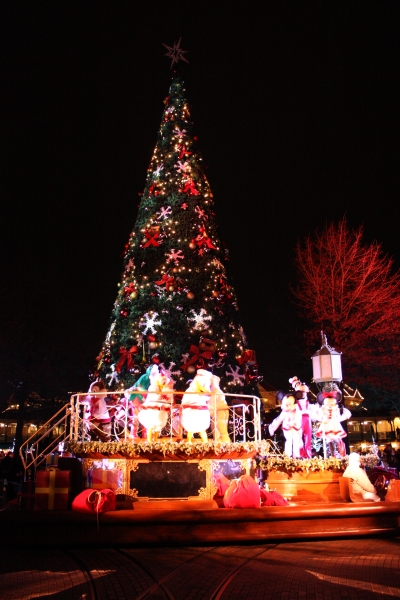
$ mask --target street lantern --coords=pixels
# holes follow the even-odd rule
[[[339,383],[342,381],[341,353],[330,347],[327,341],[326,335],[321,330],[322,347],[312,357],[313,379],[316,384]]]

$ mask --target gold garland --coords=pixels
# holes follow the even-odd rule
[[[162,453],[164,456],[179,453],[183,453],[190,457],[191,456],[212,453],[217,456],[229,453],[256,453],[266,455],[270,448],[268,441],[252,442],[221,443],[210,441],[205,443],[201,441],[195,441],[192,443],[168,441],[149,442],[145,441],[136,443],[130,442],[102,442],[98,441],[82,442],[70,442],[69,449],[73,454],[80,455],[100,454],[105,455],[121,455],[132,458],[137,458],[144,454],[153,453]]]
[[[258,459],[256,464],[263,470],[269,471],[272,470],[280,470],[288,473],[301,472],[314,472],[330,470],[343,471],[348,467],[348,457],[337,458],[331,457],[325,459],[318,457],[307,459],[300,458],[300,459],[283,455],[281,456],[265,456]],[[369,455],[361,456],[361,466],[371,468],[377,464],[378,460],[375,455]]]

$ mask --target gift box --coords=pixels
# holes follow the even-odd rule
[[[122,488],[123,484],[123,471],[116,469],[92,469],[87,471],[87,487],[98,490],[107,489],[105,488],[115,491]]]
[[[46,456],[46,469],[54,469],[58,468],[59,454],[60,453],[51,453]]]
[[[75,498],[84,488],[84,481],[82,465],[81,459],[73,457],[65,457],[64,455],[60,457],[58,463],[58,467],[60,471],[70,471],[70,476],[71,498]]]
[[[67,510],[69,506],[70,484],[70,471],[65,471],[48,470],[44,471],[37,471],[36,476],[35,503],[35,510]]]

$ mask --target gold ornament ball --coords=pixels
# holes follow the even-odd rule
[[[194,299],[195,296],[193,292],[188,292],[187,294],[187,298],[190,300]]]
[[[173,292],[175,288],[173,287],[175,286],[170,285],[172,286],[169,286],[168,290],[169,292]]]
[[[179,272],[179,268],[177,267],[175,267],[171,270],[175,273]]]
[[[193,373],[197,370],[196,369],[193,365],[189,365],[187,368],[187,372],[192,374]]]
[[[196,244],[194,242],[190,242],[189,244],[189,248],[193,250],[196,249]]]
[[[150,342],[149,345],[150,349],[154,350],[155,349],[158,347],[158,343],[154,341],[155,342]]]
[[[133,292],[130,294],[130,298],[132,299],[135,299],[137,296],[137,292]]]

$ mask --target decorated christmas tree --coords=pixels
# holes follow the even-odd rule
[[[225,392],[257,395],[257,368],[253,352],[246,349],[246,339],[239,321],[238,302],[228,274],[228,255],[219,237],[212,192],[204,172],[203,164],[194,133],[182,78],[175,71],[168,95],[164,101],[164,109],[157,142],[151,159],[135,225],[125,248],[123,273],[108,330],[98,361],[96,376],[101,377],[110,390],[118,390],[132,386],[151,363],[159,364],[174,381],[176,390],[185,390],[199,367],[210,369],[221,378],[221,387]]]

